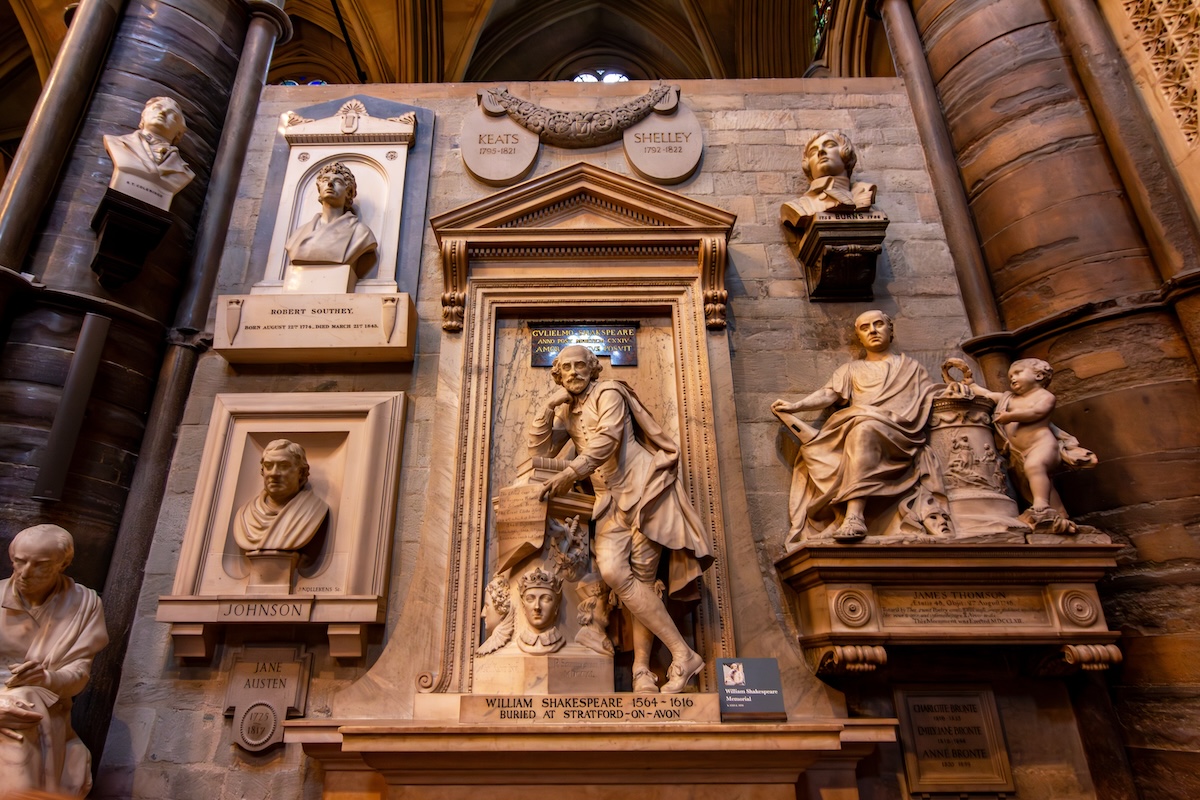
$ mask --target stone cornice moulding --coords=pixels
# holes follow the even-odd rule
[[[717,330],[724,329],[727,293],[724,286],[728,239],[737,215],[647,183],[581,162],[501,191],[475,202],[433,217],[430,221],[441,250],[443,273],[443,330],[461,332],[469,273],[473,262],[498,259],[549,262],[598,260],[640,270],[659,268],[673,261],[698,271],[704,296],[707,328]]]
[[[575,149],[606,145],[621,138],[625,129],[633,126],[653,112],[668,114],[673,112],[679,103],[680,87],[659,84],[645,94],[612,109],[599,109],[587,111],[570,111],[547,108],[512,95],[502,86],[485,90],[481,95],[482,106],[486,114],[497,116],[507,113],[512,120],[538,136],[541,141],[556,146]]]
[[[417,120],[414,111],[395,117],[383,119],[371,116],[362,102],[353,98],[344,104],[335,115],[317,120],[305,118],[291,111],[284,114],[281,121],[283,134],[289,145],[316,144],[398,144],[411,147],[415,138]]]

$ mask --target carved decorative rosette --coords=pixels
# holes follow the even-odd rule
[[[866,625],[870,620],[873,614],[871,601],[865,592],[855,589],[847,589],[840,592],[833,598],[832,605],[833,610],[838,620],[847,626],[857,628]]]
[[[1069,590],[1060,597],[1058,605],[1063,616],[1072,622],[1082,627],[1086,627],[1094,624],[1100,615],[1096,601],[1085,592],[1078,590]]]

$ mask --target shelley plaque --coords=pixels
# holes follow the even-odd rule
[[[912,794],[939,793],[1011,792],[1015,789],[993,692],[986,686],[958,686],[922,687],[896,687],[895,697],[909,790]]]

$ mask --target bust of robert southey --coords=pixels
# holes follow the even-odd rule
[[[308,221],[297,226],[286,242],[285,249],[291,263],[299,266],[350,265],[358,278],[363,278],[376,263],[378,243],[370,228],[359,218],[355,210],[354,201],[357,195],[357,182],[351,170],[340,161],[322,167],[317,173],[316,182],[321,210]]]
[[[181,106],[173,99],[168,97],[152,97],[146,104],[142,112],[138,130],[124,135],[104,135],[104,147],[115,165],[109,187],[115,191],[131,196],[164,210],[169,210],[173,197],[193,180],[194,173],[181,157],[177,145],[187,128]]]
[[[271,441],[264,450],[261,461],[261,471],[264,487],[262,493],[242,506],[234,516],[234,538],[238,546],[249,554],[265,551],[296,551],[305,547],[313,538],[328,514],[329,506],[315,494],[308,482],[310,469],[303,446],[285,439]]]

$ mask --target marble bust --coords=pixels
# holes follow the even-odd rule
[[[555,652],[563,647],[565,640],[557,627],[562,598],[562,581],[557,575],[538,566],[521,576],[518,582],[519,598],[525,622],[524,629],[517,634],[517,646],[523,652],[533,655],[544,655]]]
[[[167,211],[174,196],[188,185],[194,178],[194,173],[181,157],[177,145],[186,130],[186,122],[180,105],[171,97],[154,97],[147,101],[142,112],[138,130],[124,135],[105,135],[103,139],[105,148],[114,165],[113,175],[109,185],[111,189],[134,197]]]
[[[350,169],[340,161],[322,167],[317,174],[316,182],[321,209],[311,220],[298,226],[291,234],[285,245],[290,262],[299,266],[349,265],[357,277],[362,278],[375,264],[378,246],[376,238],[368,226],[360,220],[354,209],[354,202],[357,192],[357,181]]]
[[[818,430],[797,421],[804,429],[794,467],[790,499],[791,542],[829,537],[842,542],[857,542],[871,533],[951,535],[949,509],[940,465],[928,442],[926,428],[936,390],[925,369],[916,360],[894,350],[893,320],[881,311],[867,311],[854,320],[855,333],[865,351],[864,357],[839,367],[824,387],[795,402],[776,400],[771,409],[779,415],[837,407]]]
[[[501,575],[496,575],[485,589],[484,606],[481,614],[487,637],[477,649],[477,655],[487,655],[501,649],[510,643],[515,627],[515,614],[510,593],[509,579]]]
[[[313,538],[328,514],[329,506],[314,493],[308,482],[309,466],[303,446],[285,439],[270,441],[264,450],[261,461],[261,471],[264,487],[262,493],[239,508],[234,517],[234,536],[238,547],[251,554],[263,551],[297,551],[306,546]]]
[[[781,220],[793,226],[824,211],[850,212],[868,209],[875,201],[876,185],[867,183],[852,183],[851,178],[858,159],[853,144],[843,134],[827,130],[811,138],[805,147],[802,162],[802,171],[811,184],[803,196],[781,205]]]
[[[89,679],[93,658],[109,642],[99,595],[62,574],[74,558],[74,544],[70,533],[57,525],[43,524],[20,530],[8,547],[14,573],[0,582],[0,681],[0,774],[5,790],[43,790],[67,796],[85,797],[91,786],[90,753],[72,729],[70,715],[73,698],[83,690]]]

